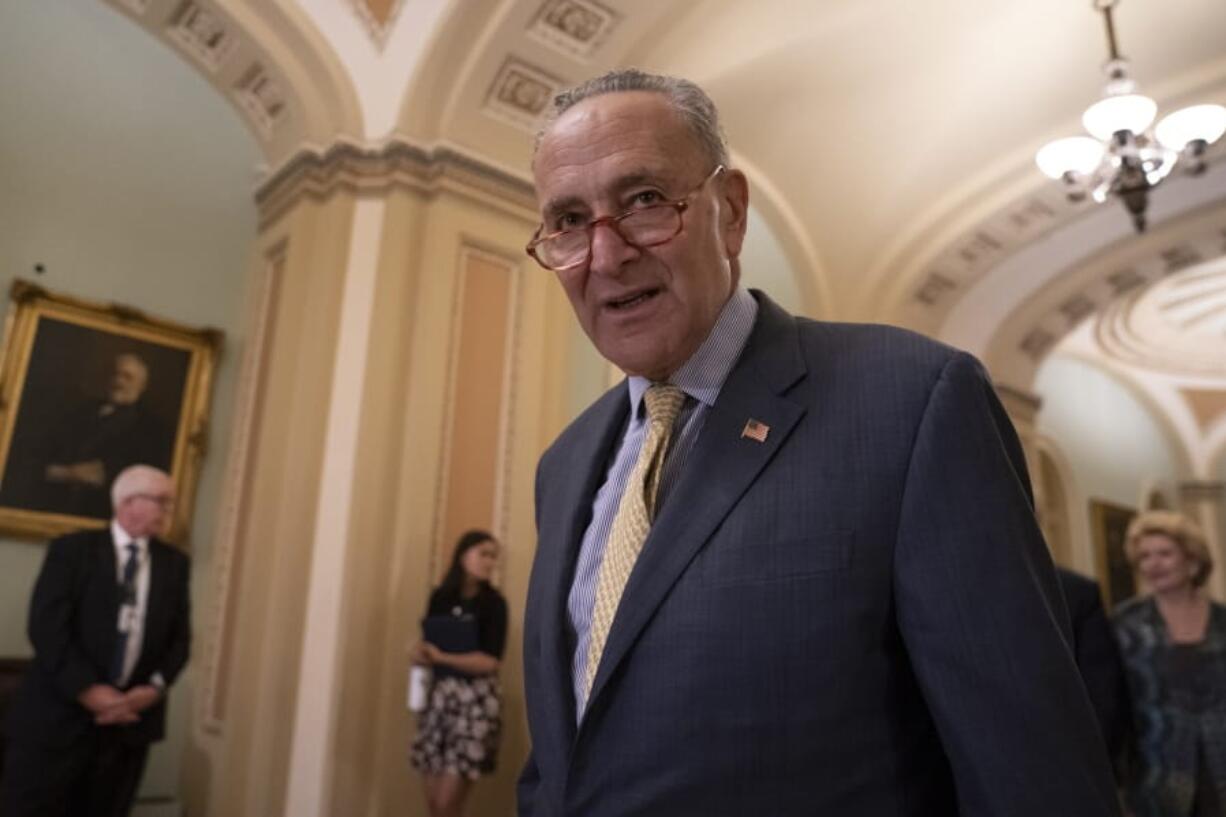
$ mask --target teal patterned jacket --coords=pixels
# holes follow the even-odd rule
[[[1197,754],[1199,743],[1203,767],[1216,786],[1220,802],[1226,802],[1226,607],[1212,602],[1206,638],[1199,646],[1201,659],[1199,677],[1181,679],[1175,676],[1174,646],[1168,637],[1166,625],[1152,597],[1140,597],[1122,603],[1114,613],[1113,627],[1119,646],[1133,705],[1134,739],[1125,774],[1128,801],[1135,817],[1186,817],[1191,814],[1196,787]],[[1186,692],[1191,686],[1199,692],[1193,697]]]

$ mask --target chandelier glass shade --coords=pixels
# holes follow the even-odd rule
[[[1106,96],[1086,109],[1082,118],[1083,127],[1094,137],[1103,142],[1109,141],[1116,132],[1126,131],[1140,135],[1153,123],[1157,112],[1157,104],[1151,99],[1140,94],[1130,93],[1113,96]]]
[[[1216,142],[1226,131],[1226,107],[1210,104],[1202,104],[1188,107],[1177,111],[1165,117],[1155,129],[1155,134],[1160,144],[1170,150],[1181,151],[1198,139],[1210,144]]]
[[[1102,141],[1086,136],[1076,136],[1059,139],[1045,145],[1036,155],[1036,162],[1043,173],[1054,179],[1059,179],[1068,171],[1080,176],[1087,176],[1094,172],[1102,162],[1106,149]]]
[[[1137,231],[1145,230],[1149,191],[1162,182],[1177,164],[1192,176],[1205,171],[1204,151],[1226,132],[1226,107],[1215,104],[1196,104],[1170,113],[1152,127],[1158,111],[1157,102],[1137,92],[1129,73],[1127,60],[1119,56],[1111,14],[1118,0],[1093,0],[1093,6],[1104,14],[1111,58],[1104,67],[1108,81],[1103,97],[1086,109],[1081,122],[1090,136],[1067,137],[1048,143],[1036,153],[1036,164],[1045,175],[1063,181],[1069,200],[1082,201],[1088,196],[1100,203],[1115,195],[1126,205]]]

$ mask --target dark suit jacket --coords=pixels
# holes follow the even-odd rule
[[[578,418],[543,456],[536,476],[538,543],[525,616],[525,688],[533,748],[519,786],[521,817],[796,815],[965,817],[1118,815],[1108,763],[1067,643],[1068,627],[1053,568],[1033,515],[1021,449],[982,369],[973,358],[911,333],[883,327],[826,324],[793,318],[757,292],[759,317],[650,533],[625,589],[581,724],[575,724],[566,605],[580,539],[628,413],[625,384],[613,389]],[[750,417],[770,426],[765,442],[741,437]]]
[[[1074,655],[1112,760],[1118,764],[1126,741],[1129,719],[1128,693],[1118,648],[1104,609],[1098,585],[1095,581],[1067,569],[1056,568],[1072,624]]]
[[[108,669],[114,653],[120,596],[113,539],[109,529],[74,532],[51,541],[31,601],[27,631],[36,655],[13,704],[8,726],[10,739],[67,746],[77,742],[93,725],[92,715],[76,701],[78,694],[91,684],[108,682]],[[159,672],[169,687],[188,660],[190,642],[189,559],[177,550],[152,538],[149,543],[150,579],[142,648],[129,685],[148,684],[152,675]],[[136,743],[158,741],[164,736],[165,699],[142,713],[140,722],[121,728],[126,740]]]

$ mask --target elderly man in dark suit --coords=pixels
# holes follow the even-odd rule
[[[0,813],[7,817],[121,817],[128,814],[140,782],[150,744],[163,738],[167,690],[187,662],[190,642],[189,561],[185,555],[155,538],[163,530],[174,500],[173,484],[165,472],[138,464],[122,471],[112,486],[114,517],[108,528],[68,534],[51,542],[31,599],[28,628],[35,656],[10,711],[4,778],[0,786]]]
[[[525,615],[525,686],[532,750],[518,789],[521,817],[718,817],[722,815],[877,817],[1110,817],[1118,813],[1105,751],[1069,649],[1068,624],[1049,557],[1035,521],[1020,446],[984,372],[974,358],[913,334],[891,328],[820,323],[792,317],[763,294],[742,289],[738,259],[746,229],[747,181],[730,163],[710,99],[692,83],[622,70],[558,96],[556,114],[541,134],[533,164],[542,223],[528,250],[558,278],[596,349],[630,375],[580,416],[541,458],[536,483],[538,542]]]

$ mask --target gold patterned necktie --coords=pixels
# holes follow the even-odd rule
[[[660,477],[672,434],[672,428],[686,396],[679,387],[663,382],[649,387],[644,395],[648,427],[644,442],[619,502],[600,567],[590,629],[583,689],[584,707],[589,697],[605,644],[625,586],[655,517],[655,506]]]

